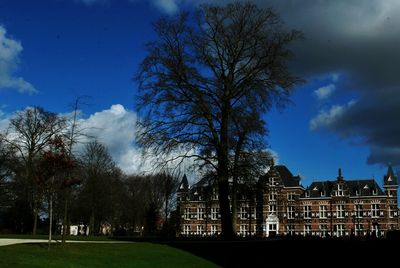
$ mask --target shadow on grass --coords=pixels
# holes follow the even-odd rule
[[[298,266],[321,267],[329,264],[335,265],[357,265],[355,266],[365,265],[369,266],[375,263],[381,267],[386,264],[390,264],[398,258],[400,239],[363,239],[362,240],[352,239],[294,238],[261,239],[239,239],[228,241],[215,238],[214,239],[206,238],[202,239],[196,238],[181,238],[172,240],[152,238],[119,239],[128,240],[143,241],[164,244],[186,251],[215,263],[224,267],[256,267],[256,265],[267,266],[273,264],[279,264],[279,266],[294,265]]]

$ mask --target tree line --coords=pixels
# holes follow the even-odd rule
[[[71,119],[47,111],[39,107],[30,107],[17,113],[10,121],[8,129],[0,135],[0,232],[25,233],[33,234],[46,233],[59,233],[63,230],[63,236],[67,235],[71,224],[79,224],[86,227],[91,235],[101,234],[101,228],[105,223],[114,231],[120,234],[139,232],[143,234],[150,234],[160,231],[160,225],[167,233],[170,213],[174,206],[178,177],[167,172],[161,172],[149,175],[138,175],[126,174],[116,165],[107,148],[93,137],[81,137],[86,134],[77,121],[76,109]],[[79,151],[75,149],[80,140],[87,140]]]

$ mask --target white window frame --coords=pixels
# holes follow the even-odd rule
[[[275,204],[271,204],[270,206],[269,204],[269,214],[276,214],[277,210],[277,206]]]
[[[191,231],[191,225],[184,225],[183,228],[183,234],[186,235],[190,235]]]
[[[218,229],[217,225],[213,224],[211,226],[211,235],[214,235],[218,233]]]
[[[204,226],[202,225],[197,225],[197,227],[196,234],[199,235],[203,235],[204,233]]]
[[[304,214],[304,218],[307,219],[311,219],[312,213],[312,209],[311,205],[304,205],[303,210]]]
[[[355,213],[355,217],[358,218],[363,218],[363,204],[355,204],[354,207]]]
[[[246,205],[242,205],[240,208],[240,219],[245,220],[243,219],[248,219],[248,213],[249,207],[246,203]]]
[[[379,218],[380,206],[378,205],[380,204],[375,203],[371,204],[371,217],[374,218]]]
[[[306,224],[305,223],[303,232],[304,236],[309,235],[311,235],[312,229],[311,224]]]
[[[294,206],[288,206],[287,209],[288,214],[287,218],[290,219],[294,219],[295,217]]]
[[[345,206],[341,204],[337,205],[336,206],[336,217],[340,219],[344,218],[345,214]]]
[[[327,205],[320,205],[319,208],[319,218],[322,219],[326,219],[327,217]]]

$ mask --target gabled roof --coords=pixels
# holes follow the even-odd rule
[[[384,195],[384,193],[374,179],[368,179],[364,180],[345,180],[343,183],[344,189],[350,197],[361,196],[367,196]],[[337,180],[333,181],[320,181],[311,183],[307,188],[305,192],[301,197],[309,197],[313,198],[320,197],[330,197],[333,195],[333,191],[336,189],[338,182]]]
[[[276,168],[276,169],[280,175],[281,178],[284,186],[287,187],[293,187],[300,186],[300,177],[298,176],[293,176],[293,175],[287,167],[283,165],[278,165],[274,167]]]
[[[283,165],[279,165],[275,166],[272,166],[270,169],[264,176],[260,177],[259,183],[264,184],[268,184],[270,178],[274,178],[275,180],[275,185],[273,186],[295,187],[302,187],[300,184],[300,177],[298,176],[293,176],[293,175],[287,167]]]

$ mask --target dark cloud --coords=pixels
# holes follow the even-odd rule
[[[342,73],[346,80],[337,85],[338,90],[342,90],[342,94],[357,95],[356,102],[351,105],[347,103],[339,103],[331,107],[330,111],[323,111],[314,118],[314,130],[329,130],[344,138],[348,138],[369,146],[371,152],[366,163],[373,164],[386,164],[390,162],[400,166],[400,124],[398,123],[400,115],[400,76],[399,72],[400,56],[400,19],[398,15],[400,11],[400,1],[393,0],[383,1],[374,0],[368,1],[288,1],[269,1],[287,22],[288,27],[293,27],[304,31],[306,39],[295,47],[297,58],[294,66],[296,70],[309,79],[331,73]]]
[[[400,165],[400,126],[397,122],[400,115],[400,76],[399,72],[400,58],[400,0],[369,0],[359,1],[337,0],[318,0],[314,1],[294,0],[253,0],[261,7],[271,7],[280,14],[288,28],[294,28],[303,31],[306,39],[294,46],[296,57],[293,67],[297,72],[308,80],[334,74],[340,74],[342,78],[336,85],[336,93],[344,95],[353,96],[345,103],[336,103],[329,109],[318,114],[310,121],[311,130],[329,130],[344,138],[355,139],[370,147],[370,155],[366,161],[371,164],[392,162]],[[225,4],[236,1],[224,0],[168,0],[181,5],[199,3]],[[358,96],[352,102],[354,95]]]

